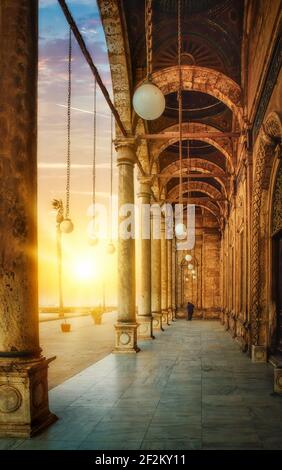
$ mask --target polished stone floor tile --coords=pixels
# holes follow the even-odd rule
[[[209,449],[282,449],[282,397],[273,394],[273,368],[268,364],[253,364],[247,356],[242,353],[229,335],[217,321],[199,321],[187,322],[179,320],[161,334],[157,334],[156,341],[140,343],[141,352],[133,356],[120,356],[110,355],[50,391],[50,407],[57,415],[59,420],[37,437],[28,440],[10,439],[0,439],[0,449],[76,449],[103,450],[150,449],[154,450]]]

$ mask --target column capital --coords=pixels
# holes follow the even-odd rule
[[[118,166],[122,164],[129,164],[134,165],[136,162],[136,141],[134,137],[130,136],[129,137],[119,138],[114,140],[114,142],[115,148],[117,152],[117,164]]]
[[[152,186],[154,178],[154,175],[138,175],[137,180],[138,178],[139,183],[142,184]]]
[[[138,197],[150,197],[151,195],[151,189],[153,178],[152,176],[148,175],[139,175],[138,178],[138,180],[140,184],[140,189],[138,193]]]
[[[128,147],[132,148],[135,152],[136,150],[136,140],[134,136],[130,136],[126,137],[120,137],[115,139],[114,142],[115,147],[116,151],[120,150],[121,148]]]

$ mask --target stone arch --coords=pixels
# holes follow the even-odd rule
[[[132,82],[129,47],[126,35],[124,34],[125,29],[122,23],[122,18],[120,14],[119,0],[97,0],[97,4],[99,8],[108,50],[108,54],[111,73],[114,103],[125,129],[132,134],[132,104],[131,100]],[[121,133],[117,125],[116,130],[118,135]]]
[[[230,172],[234,172],[234,168],[232,156],[232,143],[230,138],[224,137],[224,133],[222,131],[222,137],[214,138],[206,138],[196,139],[208,143],[213,146],[222,153],[225,157],[227,161],[230,168]],[[171,145],[179,141],[179,138],[176,138],[168,140],[160,140],[153,143],[151,145],[152,160],[158,159],[163,151]],[[221,133],[220,131],[212,126],[200,123],[183,123],[183,132],[214,132]],[[165,129],[166,132],[178,132],[179,128],[178,124]]]
[[[214,215],[218,222],[219,224],[220,220],[220,216],[221,216],[219,207],[211,200],[206,200],[208,199],[202,200],[202,198],[190,198],[189,201],[190,204],[194,204],[195,206],[204,208],[205,209]]]
[[[183,183],[182,187],[183,191],[183,193],[187,192],[189,189],[189,193],[190,191],[201,192],[207,195],[216,201],[221,199],[222,195],[220,191],[210,184],[202,182],[203,181],[189,181],[189,183]],[[176,185],[172,190],[168,192],[167,196],[170,200],[170,198],[174,199],[178,197],[179,193],[179,185]]]
[[[255,156],[254,183],[252,201],[252,238],[251,243],[252,247],[251,252],[251,285],[252,307],[251,311],[252,329],[252,344],[256,346],[261,342],[266,343],[266,330],[262,331],[261,325],[262,319],[262,274],[265,270],[264,259],[263,254],[267,252],[269,257],[269,245],[265,244],[270,238],[269,227],[266,231],[267,222],[262,210],[264,205],[266,215],[270,210],[269,203],[266,199],[265,194],[269,188],[271,177],[271,169],[276,158],[276,149],[281,148],[282,128],[282,123],[280,115],[275,112],[271,112],[267,117],[259,133],[256,147]]]
[[[182,168],[185,169],[189,168],[192,171],[200,171],[208,175],[212,178],[219,182],[222,188],[224,194],[227,198],[227,188],[229,185],[228,180],[224,171],[220,166],[210,161],[198,158],[190,158],[189,162],[185,159],[182,163]],[[161,179],[162,185],[167,184],[171,178],[179,175],[180,171],[180,164],[179,160],[177,160],[168,165],[160,174],[162,177],[162,173],[167,175],[168,177]],[[194,175],[197,177],[197,174]],[[217,174],[217,176],[213,175]]]
[[[224,103],[234,114],[237,117],[240,127],[243,128],[243,112],[241,100],[242,96],[241,87],[230,78],[218,71],[209,68],[187,65],[182,65],[182,71],[183,89],[186,90],[198,91],[204,93],[210,94]],[[171,93],[177,92],[179,87],[179,70],[178,66],[172,66],[153,73],[152,80],[162,91],[165,95]]]

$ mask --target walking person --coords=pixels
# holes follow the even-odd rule
[[[194,310],[195,307],[193,303],[189,302],[188,302],[186,307],[187,313],[187,321],[191,321],[193,316]]]

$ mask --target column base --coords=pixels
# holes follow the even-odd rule
[[[162,313],[162,324],[163,326],[167,326],[169,325],[168,320],[168,312],[167,310],[163,310]]]
[[[114,354],[127,354],[136,353],[140,351],[139,347],[137,345],[137,333],[138,323],[126,323],[118,322],[115,326],[115,347],[113,351]]]
[[[275,393],[282,394],[282,368],[274,368],[274,391]]]
[[[48,382],[47,377],[48,365],[50,361],[42,357],[34,360],[6,359],[0,359],[0,437],[8,437],[30,438],[55,422],[58,418],[50,412],[48,400]]]
[[[252,344],[251,356],[252,362],[260,363],[264,363],[267,362],[267,350],[265,346],[253,345]]]
[[[171,324],[173,320],[172,313],[172,309],[170,309],[172,308],[168,309],[168,313],[167,320],[169,326]]]
[[[153,331],[164,331],[163,327],[162,326],[162,313],[158,312],[159,313],[153,313],[155,312],[152,313],[153,319]]]
[[[174,308],[172,308],[172,321],[175,322],[176,320],[176,309]]]
[[[138,315],[137,320],[139,326],[137,331],[138,339],[143,340],[150,340],[155,339],[152,328],[153,320],[152,316],[139,316]]]

